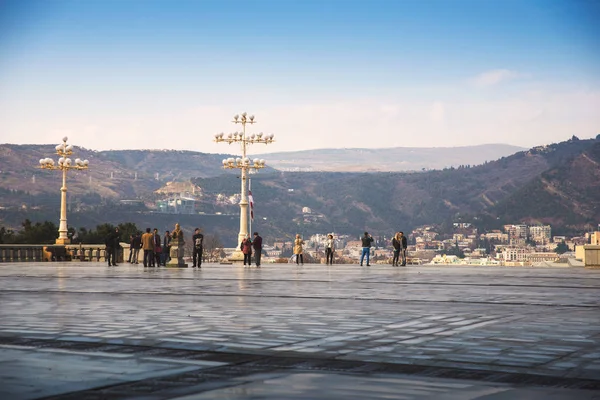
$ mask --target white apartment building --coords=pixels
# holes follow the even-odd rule
[[[500,255],[501,258],[505,261],[525,261],[526,259],[527,250],[525,248],[515,247],[506,247]]]

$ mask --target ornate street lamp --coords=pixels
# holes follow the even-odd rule
[[[255,119],[253,115],[249,116],[245,112],[240,115],[233,116],[233,123],[242,125],[242,131],[227,134],[219,133],[215,135],[215,142],[219,143],[224,142],[229,144],[238,143],[241,145],[242,153],[242,158],[227,158],[222,161],[223,168],[228,169],[232,169],[236,168],[241,170],[241,191],[240,212],[240,229],[238,237],[238,246],[233,258],[237,260],[240,256],[239,246],[243,239],[249,235],[248,228],[248,197],[247,182],[249,170],[258,170],[265,167],[265,159],[257,159],[250,160],[247,156],[247,145],[251,144],[260,143],[269,144],[274,142],[274,135],[260,133],[247,135],[246,130],[246,125],[256,123]],[[244,259],[242,255],[240,259]]]
[[[39,159],[40,168],[54,170],[62,170],[63,177],[61,191],[61,208],[59,230],[58,228],[59,236],[56,240],[56,244],[69,244],[70,240],[67,235],[67,220],[66,197],[67,192],[66,179],[67,171],[72,169],[79,170],[83,170],[88,169],[89,161],[76,158],[73,163],[70,157],[73,153],[73,145],[67,145],[68,137],[63,137],[63,143],[56,146],[56,154],[60,157],[56,162],[50,158]]]

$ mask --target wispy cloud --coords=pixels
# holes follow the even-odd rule
[[[471,81],[475,86],[480,87],[487,87],[497,85],[503,82],[509,81],[518,78],[522,76],[520,73],[506,69],[497,69],[484,72],[478,75],[471,79]]]

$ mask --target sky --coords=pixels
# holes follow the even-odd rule
[[[97,150],[124,149],[173,149],[236,154],[240,148],[213,141],[215,133],[240,131],[242,126],[231,123],[232,117],[245,111],[256,116],[256,124],[247,128],[249,133],[274,133],[275,143],[252,145],[250,154],[326,148],[442,147],[500,143],[529,147],[563,141],[575,135],[584,140],[600,134],[600,2],[592,0],[285,0],[266,1],[206,0],[100,0],[54,1],[0,0],[0,143],[33,144],[57,144],[66,134],[71,144]]]

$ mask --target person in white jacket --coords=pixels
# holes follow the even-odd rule
[[[335,250],[335,240],[332,234],[328,234],[326,242],[326,249],[325,247],[326,255],[326,264],[329,265],[333,265],[333,257]]]

